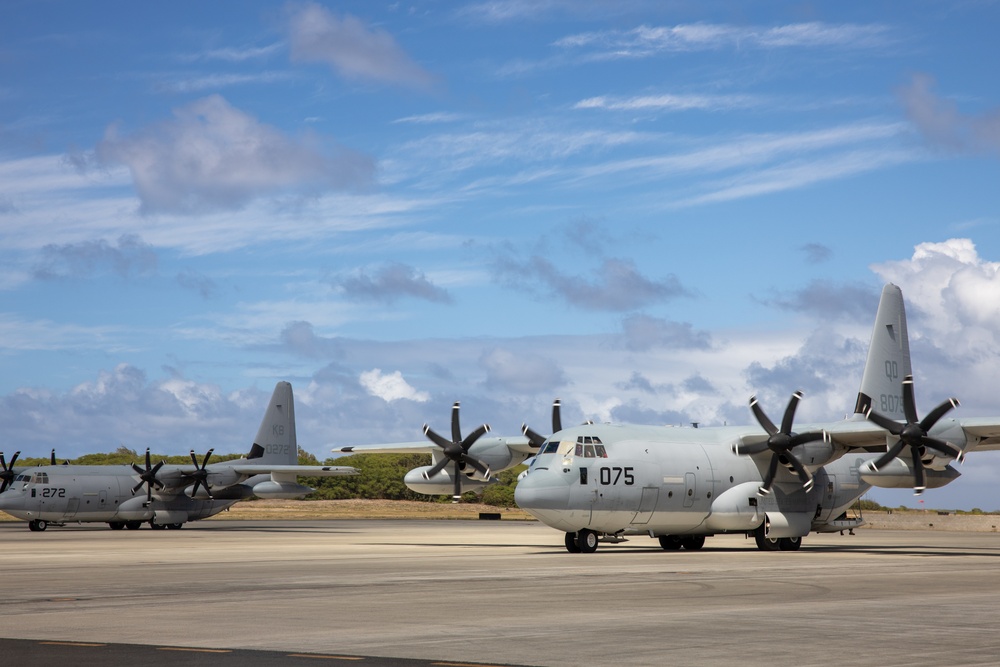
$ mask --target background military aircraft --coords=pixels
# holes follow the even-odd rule
[[[413,468],[404,477],[404,483],[414,492],[429,495],[441,495],[452,493],[454,501],[458,501],[463,493],[468,491],[481,492],[488,485],[495,482],[494,473],[515,467],[537,453],[544,438],[532,432],[519,436],[484,436],[491,431],[488,424],[483,424],[463,438],[460,425],[460,405],[457,401],[452,407],[451,420],[451,439],[443,437],[425,424],[422,429],[428,440],[402,443],[353,445],[334,448],[332,452],[342,454],[365,453],[423,453],[431,455],[432,465]],[[560,403],[557,399],[552,408],[552,432],[561,431]]]
[[[514,492],[517,504],[548,525],[566,533],[565,544],[570,552],[594,552],[600,540],[615,541],[636,533],[657,538],[664,549],[701,549],[707,536],[722,533],[752,534],[760,550],[796,550],[807,533],[837,531],[862,524],[862,519],[848,518],[847,511],[871,486],[895,488],[913,486],[915,493],[948,484],[960,475],[951,464],[971,451],[1000,449],[1000,418],[945,418],[959,403],[950,398],[920,418],[916,404],[902,291],[891,283],[883,289],[854,415],[841,422],[805,425],[797,433],[792,426],[801,393],[793,394],[777,427],[753,397],[749,403],[758,426],[698,428],[681,428],[592,423],[559,431],[548,438]]]
[[[212,516],[251,496],[263,498],[301,498],[314,490],[297,482],[297,476],[331,476],[357,474],[357,470],[350,467],[299,465],[292,388],[288,382],[278,382],[249,454],[239,459],[209,464],[213,450],[209,450],[200,462],[194,452],[190,452],[192,465],[167,465],[160,461],[153,466],[147,449],[144,468],[136,464],[111,466],[54,465],[44,466],[15,469],[16,453],[9,464],[0,455],[2,483],[0,490],[0,510],[26,521],[32,531],[45,530],[48,525],[62,525],[68,522],[107,522],[114,529],[137,529],[146,521],[153,528],[180,528],[184,523]]]

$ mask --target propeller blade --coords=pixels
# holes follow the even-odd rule
[[[931,411],[924,419],[920,421],[920,426],[926,434],[947,412],[959,405],[958,399],[954,398],[950,398],[943,402]]]
[[[477,440],[486,433],[491,431],[489,424],[483,424],[470,434],[463,440],[461,440],[461,447],[466,453],[472,445]]]
[[[794,416],[798,403],[802,397],[801,391],[795,391],[792,395],[789,401],[782,419],[781,432],[788,434],[790,434],[793,424]]]
[[[460,402],[454,402],[452,410],[451,426],[452,434],[452,442],[461,442],[462,438],[461,433],[459,416],[460,406]]]
[[[946,456],[950,456],[957,459],[964,458],[962,450],[951,443],[927,436],[922,437],[922,444],[927,448],[932,449]]]
[[[424,434],[433,442],[447,451],[452,444],[452,442],[450,442],[438,434],[426,424],[423,427]]]
[[[562,430],[561,411],[561,402],[558,398],[554,400],[552,411],[552,433],[556,433]]]
[[[771,486],[774,480],[779,462],[777,454],[772,454],[769,465],[768,471],[765,477],[762,485],[758,490],[758,495],[763,496],[768,495],[770,492]]]
[[[911,455],[914,471],[914,495],[920,495],[925,490],[924,471],[919,451],[915,448],[911,448]]]
[[[903,405],[905,418],[908,423],[914,423],[918,421],[915,403],[915,399],[912,375],[906,375],[902,381]]]
[[[525,424],[522,424],[521,431],[528,439],[532,447],[537,448],[541,448],[545,441],[545,437],[540,435]]]
[[[769,448],[767,441],[765,441],[746,443],[737,443],[735,447],[735,453],[740,454],[751,455],[767,451]]]
[[[788,454],[787,457],[790,463],[797,473],[805,491],[809,491],[812,487],[814,482],[812,474],[808,470],[795,456]]]
[[[50,456],[50,464],[53,466],[57,465],[57,462],[54,447],[51,451]]]
[[[760,407],[758,403],[755,395],[753,395],[750,400],[750,407],[755,417],[764,430],[771,436],[779,431]]]
[[[436,463],[430,470],[423,472],[423,478],[428,479],[435,476],[443,470],[450,460],[446,457],[444,457]]]
[[[878,470],[897,457],[906,444],[901,440],[897,440],[897,442],[884,454],[874,461],[871,465],[873,469]]]
[[[897,436],[902,432],[904,425],[881,414],[871,409],[866,414],[866,418],[882,428]]]
[[[474,468],[488,479],[491,474],[490,468],[476,459],[466,454],[460,458],[462,462]]]
[[[454,486],[453,489],[453,502],[458,502],[461,497],[461,482],[459,462],[456,459],[453,477]]]

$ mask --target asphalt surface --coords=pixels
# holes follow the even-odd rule
[[[3,664],[178,664],[249,665],[342,662],[370,665],[481,664],[560,666],[591,664],[640,665],[833,665],[996,665],[1000,660],[1000,533],[859,530],[855,536],[811,535],[799,552],[760,552],[740,536],[711,537],[702,551],[663,552],[656,541],[641,537],[588,554],[567,554],[560,533],[534,522],[458,521],[328,521],[274,522],[227,521],[190,524],[180,531],[113,531],[97,526],[55,528],[32,534],[23,523],[0,524],[0,633]]]

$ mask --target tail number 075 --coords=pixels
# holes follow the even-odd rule
[[[633,472],[634,469],[631,465],[626,467],[600,467],[600,485],[615,485],[622,481],[627,485],[634,485],[635,482]]]

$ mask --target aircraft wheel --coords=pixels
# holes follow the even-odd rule
[[[692,535],[690,536],[686,536],[681,539],[681,544],[685,550],[699,550],[704,546],[706,538],[704,535]]]
[[[125,527],[129,530],[137,530],[142,526],[140,521],[131,520],[133,521],[125,521]]]
[[[161,530],[166,528],[166,524],[159,524],[152,520],[150,520],[149,523],[151,529],[157,530]]]
[[[565,546],[568,552],[573,553],[580,553],[580,547],[578,542],[576,533],[567,532],[565,535]]]
[[[780,542],[779,538],[771,538],[765,537],[765,530],[763,524],[753,531],[756,544],[759,550],[766,551],[774,551],[780,549]]]
[[[182,523],[173,523],[167,525],[167,528],[174,530],[177,530],[182,528],[184,524]]]
[[[779,541],[779,548],[783,551],[797,551],[801,546],[802,541],[801,537],[791,537],[789,538],[781,538]]]
[[[661,549],[668,551],[673,551],[680,550],[682,546],[682,540],[679,536],[669,535],[662,535],[658,537]]]
[[[29,522],[29,530],[34,532],[38,532],[45,531],[47,527],[47,521],[41,520],[33,520]]]
[[[114,521],[116,522],[109,522],[109,527],[113,530],[122,530],[125,526],[125,522]]]
[[[587,529],[581,529],[577,535],[577,542],[581,553],[592,553],[596,551],[598,546],[598,536],[594,531]]]

